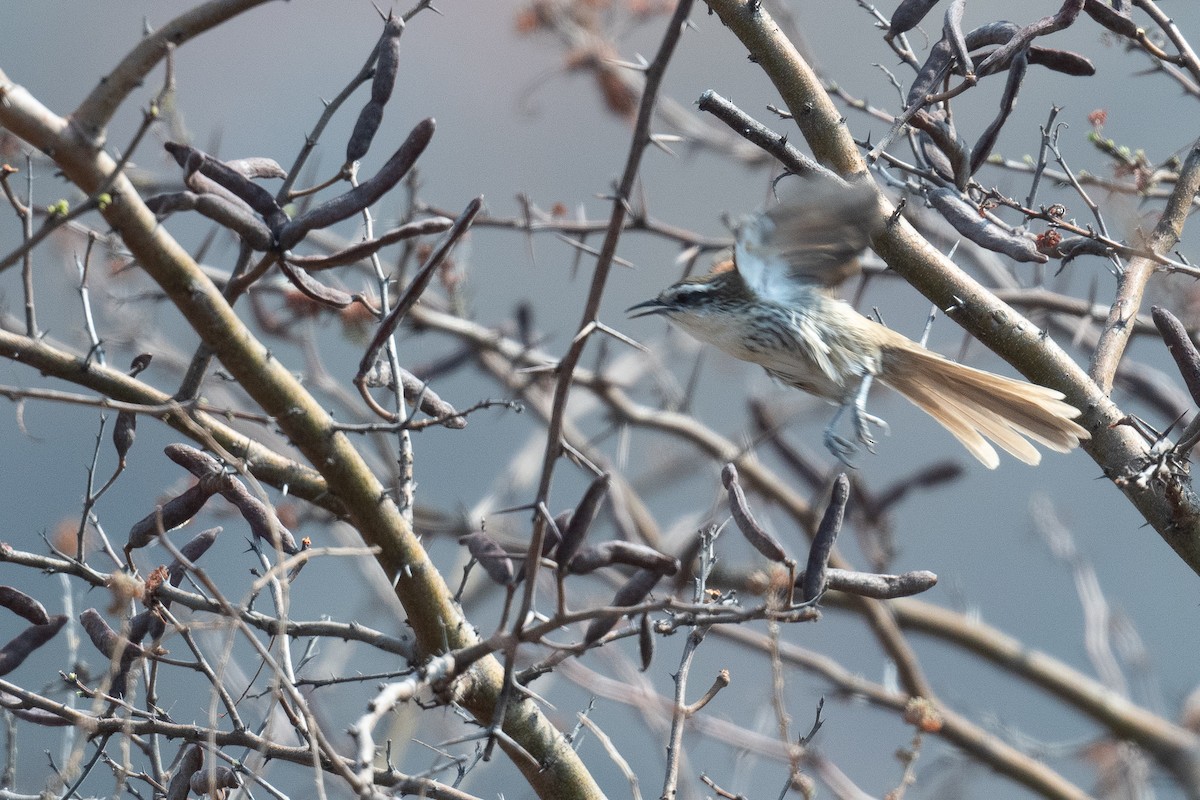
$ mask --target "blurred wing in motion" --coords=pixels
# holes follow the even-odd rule
[[[787,303],[798,285],[832,288],[859,271],[857,256],[867,247],[872,229],[880,218],[876,187],[864,176],[849,188],[824,180],[804,180],[794,199],[785,200],[768,211],[744,217],[738,228],[735,260],[738,271],[749,287],[759,296]]]

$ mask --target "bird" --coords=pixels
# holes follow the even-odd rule
[[[993,470],[1001,462],[993,444],[1026,464],[1037,465],[1042,457],[1034,442],[1057,452],[1069,452],[1090,434],[1074,420],[1081,414],[1059,391],[957,363],[862,314],[836,295],[837,285],[860,271],[858,258],[868,245],[874,226],[882,223],[877,190],[868,176],[852,182],[806,180],[797,198],[743,217],[735,228],[733,258],[717,265],[708,275],[684,279],[664,289],[657,297],[628,308],[631,318],[661,314],[693,337],[738,359],[758,364],[781,382],[839,405],[823,436],[826,449],[847,465],[860,444],[874,452],[872,425],[887,433],[887,422],[866,412],[867,395],[874,381],[887,385],[932,417],[986,467]],[[838,434],[837,423],[849,410],[855,441]]]

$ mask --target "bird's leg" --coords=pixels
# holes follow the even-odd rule
[[[874,439],[870,434],[869,426],[874,425],[880,428],[886,436],[891,433],[887,422],[881,418],[867,413],[866,404],[869,391],[873,378],[873,374],[867,373],[863,378],[854,399],[854,409],[853,418],[858,440],[873,452]]]
[[[869,373],[864,375],[852,398],[848,396],[841,404],[824,432],[824,444],[833,455],[848,466],[854,467],[846,458],[857,450],[857,445],[852,441],[836,433],[836,424],[848,407],[852,410],[852,423],[857,441],[865,446],[869,451],[874,452],[873,447],[876,441],[871,434],[870,426],[874,425],[882,429],[886,435],[889,431],[889,427],[885,420],[866,412],[866,402],[873,376]]]

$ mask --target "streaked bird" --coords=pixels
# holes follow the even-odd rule
[[[709,275],[686,279],[663,290],[656,298],[631,307],[632,316],[663,315],[693,336],[739,359],[759,364],[780,381],[840,405],[824,434],[825,446],[843,462],[858,448],[855,442],[836,433],[838,418],[849,410],[857,443],[873,448],[872,425],[886,429],[886,422],[866,412],[867,393],[874,379],[886,384],[934,418],[989,469],[1000,463],[994,444],[1027,464],[1039,464],[1041,455],[1032,442],[1063,453],[1074,448],[1090,434],[1074,420],[1081,412],[1065,401],[1062,392],[955,363],[863,315],[833,293],[838,284],[859,271],[858,256],[868,245],[872,221],[880,219],[875,188],[864,181],[849,188],[808,181],[802,198],[744,218],[738,228],[733,260],[717,266]]]

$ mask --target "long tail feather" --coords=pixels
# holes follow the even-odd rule
[[[1015,380],[953,362],[903,339],[884,348],[882,373],[878,377],[934,418],[988,468],[996,468],[1000,459],[988,440],[1027,464],[1036,465],[1042,456],[1030,443],[1030,439],[1058,452],[1067,452],[1089,437],[1088,432],[1073,420],[1081,413],[1064,400],[1060,392],[1027,382]]]

